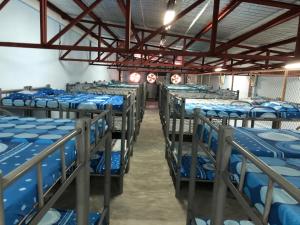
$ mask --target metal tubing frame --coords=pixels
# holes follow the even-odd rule
[[[104,207],[103,212],[105,212],[104,220],[98,224],[109,224],[109,218],[110,187],[111,167],[111,123],[112,113],[111,106],[108,106],[108,109],[103,112],[91,121],[92,120],[83,119],[77,120],[76,129],[54,143],[39,154],[9,173],[5,177],[0,176],[0,196],[3,200],[3,191],[13,182],[25,174],[29,170],[36,165],[38,165],[38,184],[42,183],[42,176],[40,166],[43,159],[44,159],[55,151],[63,151],[62,149],[66,142],[76,137],[77,160],[76,167],[72,170],[65,165],[64,155],[61,152],[62,170],[67,170],[62,172],[61,183],[58,189],[47,202],[43,201],[47,193],[43,193],[42,186],[38,185],[38,201],[39,211],[33,218],[29,224],[36,224],[45,214],[71,183],[76,178],[77,200],[76,208],[77,210],[77,218],[78,224],[84,225],[88,223],[89,205],[90,165],[89,166],[90,153],[98,149],[102,142],[105,142],[105,164],[107,169],[105,173]],[[104,117],[107,120],[108,128],[105,134],[99,134],[99,137],[95,137],[95,145],[91,146],[90,143],[90,129],[92,124],[98,124],[99,119],[103,121]],[[4,213],[3,202],[1,199],[0,204],[0,220],[1,224],[4,224]],[[74,171],[66,177],[67,171]],[[46,192],[50,194],[51,188]]]
[[[201,124],[206,124],[218,132],[218,145],[216,165],[216,177],[214,185],[213,199],[212,224],[217,225],[223,225],[224,219],[223,219],[227,188],[228,187],[254,223],[259,225],[263,225],[267,224],[272,201],[272,191],[275,183],[282,188],[297,201],[300,202],[300,190],[262,161],[256,156],[251,153],[233,140],[232,127],[221,125],[217,127],[210,122],[207,118],[196,112],[200,109],[194,109],[194,115],[195,121],[202,121]],[[262,216],[258,211],[258,210],[250,205],[249,201],[242,191],[243,189],[245,173],[247,172],[246,165],[249,161],[255,165],[259,169],[268,176],[269,180],[267,195],[265,202],[265,209]],[[232,183],[228,169],[231,152],[233,148],[239,152],[243,158],[241,167],[240,182],[238,186]],[[194,219],[191,211],[188,211],[187,223]],[[197,145],[201,146],[202,138],[194,136],[196,138]],[[189,196],[193,196],[195,190],[191,186]],[[193,199],[189,197],[189,207],[193,204]],[[193,185],[193,180],[195,173],[190,179],[190,184]],[[191,167],[191,168],[191,174],[196,169]],[[194,152],[192,157],[198,157]],[[191,166],[196,167],[195,162]],[[199,122],[197,122],[195,126],[198,126]]]

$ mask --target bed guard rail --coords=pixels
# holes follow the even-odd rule
[[[194,109],[194,124],[202,124],[202,129],[206,125],[210,127],[209,129],[217,132],[218,138],[218,149],[215,157],[212,155],[215,160],[216,170],[216,174],[213,193],[212,225],[224,225],[224,211],[226,199],[227,188],[229,188],[233,194],[237,199],[253,222],[258,225],[265,225],[268,223],[268,219],[272,203],[274,186],[276,184],[286,191],[287,193],[297,201],[300,202],[300,189],[299,189],[261,160],[239,144],[233,140],[233,128],[230,126],[222,125],[216,126],[205,117],[199,113],[199,109]],[[262,214],[252,207],[242,191],[244,185],[245,177],[247,170],[247,163],[251,162],[253,164],[265,174],[269,179],[264,210]],[[189,190],[187,224],[191,224],[194,219],[192,209],[192,202],[194,201],[195,183],[197,158],[197,154],[199,146],[203,150],[209,150],[210,142],[208,138],[208,144],[204,144],[203,138],[203,130],[200,137],[196,125],[193,132],[192,155]],[[229,165],[233,147],[243,158],[240,175],[240,182],[236,186],[230,178]],[[204,151],[210,153],[210,151]]]

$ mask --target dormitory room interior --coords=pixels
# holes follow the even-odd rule
[[[300,225],[300,0],[0,0],[0,225]]]

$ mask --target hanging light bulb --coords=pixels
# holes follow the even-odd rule
[[[221,67],[217,67],[216,69],[215,67],[215,72],[220,72],[225,70],[227,70]]]
[[[299,70],[300,68],[300,61],[294,62],[296,61],[292,62],[291,62],[285,65],[284,68],[288,70]]]
[[[163,23],[165,27],[166,30],[169,30],[171,27],[171,25],[170,25],[167,24],[169,24],[174,20],[176,13],[174,9],[175,3],[176,5],[176,0],[169,0],[167,6],[167,11],[165,13]],[[167,27],[166,25],[167,25],[168,25]]]

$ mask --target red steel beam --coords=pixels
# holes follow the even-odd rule
[[[300,11],[291,10],[281,15],[262,25],[233,39],[228,42],[227,43],[217,47],[216,50],[216,52],[222,52],[227,50],[233,47],[251,37],[259,33],[278,25],[288,21],[300,15]]]
[[[123,0],[117,0],[117,2],[121,11],[123,14],[126,20],[126,14],[127,8],[126,10],[126,5],[125,5]],[[135,37],[138,43],[140,40],[140,39],[138,35],[137,29],[136,29],[133,20],[132,22],[132,17],[131,20],[131,30]],[[126,29],[126,25],[125,27],[122,27]]]
[[[218,23],[218,16],[219,12],[220,0],[214,0],[213,15],[212,28],[211,37],[210,48],[210,52],[214,53],[215,51],[217,35]],[[186,45],[185,48],[186,50]]]
[[[87,32],[75,42],[74,46],[76,46],[85,38],[90,34],[97,25],[96,24],[92,26],[88,31],[89,32]],[[72,50],[67,50],[60,58],[60,59],[64,59],[71,51]]]
[[[40,41],[43,45],[47,44],[47,0],[40,0]]]
[[[157,54],[175,56],[187,56],[210,57],[214,57],[230,59],[245,59],[264,60],[268,59],[272,61],[290,61],[295,57],[281,56],[258,56],[254,55],[236,54],[225,54],[219,53],[213,55],[207,52],[196,52],[177,50],[162,50],[138,49],[133,51],[129,51],[123,48],[102,47],[100,48],[91,46],[83,46],[61,45],[46,45],[46,46],[39,44],[30,43],[8,42],[0,42],[0,46],[5,47],[12,47],[29,48],[50,49],[65,50],[84,51],[99,52],[97,51],[108,52],[123,54],[132,54],[136,53],[139,54],[152,55]]]
[[[297,37],[296,42],[295,53],[295,57],[298,59],[300,59],[300,17],[299,15],[298,24]]]
[[[184,38],[191,41],[198,42],[203,42],[210,43],[210,39],[202,38],[197,38],[180,34],[171,33],[167,33],[164,31],[158,34],[165,34],[166,36],[180,38],[180,39]],[[99,25],[104,25],[117,28],[123,29],[127,28],[123,25],[111,23],[103,22]],[[156,30],[147,29],[138,27],[134,27],[137,32],[145,33],[151,33],[155,31]],[[235,47],[237,47],[251,50],[252,49],[256,48],[254,47],[240,44]],[[94,24],[96,22],[88,20],[84,19],[86,20],[81,20],[81,22],[86,23],[90,23]],[[217,40],[217,44],[223,44],[226,42],[218,41]]]
[[[113,32],[109,27],[104,24],[102,24],[102,20],[94,13],[92,11],[88,13],[91,17],[92,18],[98,23],[102,25],[103,29],[105,29],[113,38],[118,39],[118,36],[115,34]],[[88,9],[87,5],[80,0],[74,0],[74,1],[82,10],[86,11]]]
[[[233,11],[233,10],[239,6],[241,2],[237,0],[232,0],[221,12],[218,16],[218,22],[220,22],[222,20]],[[212,29],[213,23],[214,22],[211,22],[205,26],[200,32],[196,34],[195,38],[199,38],[204,34],[208,32],[208,31]],[[188,43],[187,42],[186,48],[188,48],[196,41],[192,40]]]
[[[101,30],[102,32],[101,25],[98,25],[98,37],[99,35],[98,40],[98,46],[100,49],[101,45],[101,41],[102,43],[101,36],[102,38],[102,34]],[[101,57],[101,53],[99,50],[98,55],[99,60]]]
[[[251,3],[260,5],[264,5],[267,6],[280,8],[294,10],[300,10],[300,6],[298,5],[282,2],[271,0],[240,0],[247,3]]]
[[[50,40],[47,44],[51,45],[63,35],[68,31],[75,25],[84,17],[90,13],[102,0],[95,0],[89,7],[78,16],[70,23],[66,26],[57,34]]]
[[[62,18],[70,22],[74,20],[74,18],[73,18],[66,13],[50,2],[48,1],[47,5],[49,9],[60,15]],[[80,23],[79,23],[74,26],[76,26],[80,29],[86,33],[89,29]],[[91,36],[97,40],[98,40],[98,35],[92,32],[91,35]],[[110,45],[107,41],[103,40],[102,39],[102,43],[106,46],[108,46]]]
[[[205,1],[203,0],[198,0],[196,1],[188,7],[175,16],[174,20],[169,24],[165,26],[161,26],[161,27],[157,29],[145,38],[138,43],[140,44],[138,44],[132,48],[132,50],[135,49],[139,48],[142,45],[146,43],[156,36],[156,35],[165,31],[166,26],[172,25],[173,24],[177,21],[183,17],[199,5]]]
[[[3,0],[0,5],[0,10],[2,10],[9,1],[10,0]]]
[[[131,0],[126,0],[126,7],[125,16],[126,14],[125,18],[126,22],[125,39],[125,49],[129,49],[130,47],[131,25]]]

